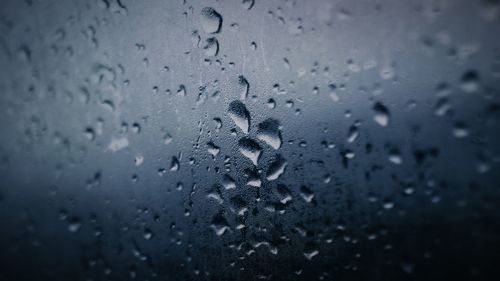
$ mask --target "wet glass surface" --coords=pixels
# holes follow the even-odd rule
[[[454,280],[495,280],[500,259],[500,10],[499,1],[326,1],[279,1],[249,0],[221,1],[148,1],[126,0],[75,1],[51,0],[3,0],[0,7],[0,280]]]

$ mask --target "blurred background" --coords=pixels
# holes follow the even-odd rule
[[[500,272],[500,10],[500,1],[434,0],[362,0],[358,1],[324,0],[145,1],[133,0],[1,0],[0,9],[0,281],[8,280],[453,280],[493,280]]]

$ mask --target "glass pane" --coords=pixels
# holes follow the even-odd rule
[[[500,236],[500,36],[499,1],[433,0],[416,1],[242,0],[229,1],[45,0],[3,0],[0,7],[0,280],[447,280],[491,280],[499,270]]]

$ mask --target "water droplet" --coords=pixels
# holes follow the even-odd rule
[[[216,130],[218,130],[222,128],[222,122],[220,118],[215,118],[213,119],[215,126]]]
[[[216,145],[211,141],[207,143],[207,150],[214,158],[218,155],[220,151],[220,147],[219,147]]]
[[[238,141],[239,151],[246,157],[251,160],[254,165],[257,166],[257,165],[262,149],[258,143],[253,140],[249,138],[243,138]]]
[[[293,199],[292,198],[292,197],[290,189],[284,185],[278,183],[277,190],[280,195],[280,203],[285,204]]]
[[[256,42],[252,41],[251,44],[251,48],[253,51],[257,50],[257,46]]]
[[[225,174],[222,179],[222,183],[223,187],[227,190],[234,189],[236,188],[236,184],[235,180],[230,176],[231,175]]]
[[[262,182],[257,171],[249,169],[246,169],[245,172],[246,172],[247,182],[246,184],[250,186],[259,187],[261,186]]]
[[[239,216],[243,216],[248,209],[248,204],[243,198],[241,195],[236,195],[230,199],[231,204],[233,208],[232,208],[234,212],[238,214]]]
[[[181,84],[179,87],[179,89],[177,91],[177,95],[182,96],[186,96],[187,93],[186,90],[185,86]]]
[[[217,184],[215,184],[211,186],[211,187],[208,191],[208,193],[206,197],[209,199],[213,199],[214,200],[219,204],[223,204],[222,194],[220,188],[221,187]]]
[[[309,260],[311,260],[320,253],[319,252],[319,251],[315,249],[312,249],[308,250],[303,252],[303,253],[305,257]]]
[[[223,212],[220,212],[214,216],[212,220],[212,222],[210,226],[213,229],[217,236],[221,236],[227,231],[230,229],[227,221],[223,214]]]
[[[262,122],[258,125],[257,138],[265,142],[276,150],[280,148],[282,142],[281,137],[280,126],[280,122],[275,119],[269,118]]]
[[[453,133],[454,137],[459,138],[463,138],[468,136],[469,134],[469,132],[464,122],[456,122],[453,127]]]
[[[243,100],[247,98],[248,97],[249,89],[249,83],[246,78],[242,75],[240,75],[238,81],[238,83],[240,91],[240,99]]]
[[[253,7],[255,0],[243,0],[242,3],[243,7],[248,10],[249,10]]]
[[[300,188],[300,194],[302,198],[303,198],[306,203],[311,203],[314,197],[314,194],[312,190],[306,186],[302,185]]]
[[[217,56],[219,49],[219,44],[217,39],[213,37],[211,38],[206,39],[206,43],[204,47],[203,48],[206,56]]]
[[[462,77],[461,80],[461,85],[460,85],[463,91],[467,93],[471,93],[475,92],[479,89],[479,85],[478,80],[479,82],[479,76],[477,72],[472,70],[468,70],[470,71],[465,72]]]
[[[394,207],[394,203],[388,199],[385,199],[383,203],[383,208],[388,210],[393,208]]]
[[[229,110],[229,115],[230,117],[233,121],[244,133],[248,133],[249,132],[250,122],[250,114],[245,105],[240,101],[234,101],[229,104],[228,112]]]
[[[222,23],[222,16],[214,9],[210,7],[206,7],[201,10],[201,21],[202,27],[206,33],[218,33],[221,27]]]
[[[171,161],[170,170],[171,171],[178,171],[180,167],[180,165],[179,161],[177,157],[173,156]]]
[[[348,135],[347,138],[347,142],[351,143],[355,141],[358,137],[359,136],[359,132],[357,126],[351,126],[349,129]]]
[[[68,220],[68,231],[73,232],[77,232],[81,227],[82,223],[80,218],[76,217],[73,217]]]
[[[119,138],[113,138],[108,146],[108,150],[109,148],[112,152],[116,152],[125,148],[129,146],[129,142],[127,138],[126,137],[123,137]]]
[[[266,175],[266,179],[270,181],[278,179],[285,171],[286,165],[287,167],[287,162],[281,155],[277,155],[277,157],[275,161],[270,165]]]
[[[89,140],[91,141],[95,139],[95,133],[93,129],[89,127],[90,128],[86,128],[84,132],[84,136]]]
[[[134,162],[136,166],[140,166],[144,161],[144,157],[141,155],[136,155],[134,159]]]
[[[403,158],[402,158],[399,150],[397,149],[391,149],[389,152],[388,160],[392,163],[398,165],[402,164],[403,162]]]
[[[137,123],[133,123],[132,128],[132,132],[137,134],[140,133],[141,129],[141,126]]]
[[[388,125],[390,121],[390,114],[388,108],[381,103],[377,101],[373,107],[374,112],[375,110],[375,114],[373,118],[375,122],[379,124],[380,126],[384,127],[388,126]]]
[[[172,142],[172,138],[173,139],[171,135],[168,133],[166,133],[163,138],[164,144],[167,145]]]
[[[267,101],[267,105],[270,109],[274,109],[276,106],[276,101],[272,98],[271,98]]]
[[[153,237],[153,233],[150,229],[146,228],[144,231],[143,236],[145,240],[149,240]]]
[[[450,110],[451,106],[451,105],[447,97],[441,97],[437,100],[434,111],[434,115],[439,116],[443,116]]]

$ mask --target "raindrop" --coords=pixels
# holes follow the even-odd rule
[[[304,251],[303,253],[305,257],[309,260],[311,260],[320,253],[319,252],[319,251],[315,249],[310,249],[312,250]]]
[[[389,152],[388,160],[392,163],[398,165],[399,165],[403,163],[403,158],[402,158],[400,153],[398,149],[391,149]]]
[[[129,142],[127,138],[126,137],[123,137],[119,138],[113,138],[108,146],[108,150],[109,148],[112,152],[116,152],[125,148],[129,146]]]
[[[276,106],[276,101],[272,98],[271,98],[267,101],[267,105],[270,109],[274,109]]]
[[[233,211],[240,216],[244,215],[245,213],[248,209],[248,203],[244,200],[242,196],[238,195],[236,195],[230,199],[231,204],[233,207]]]
[[[246,184],[250,186],[259,187],[260,187],[262,183],[258,173],[257,172],[257,171],[249,169],[246,169],[245,172],[246,172],[247,182]]]
[[[222,128],[222,122],[220,118],[215,118],[213,119],[216,129],[217,130],[218,130]]]
[[[253,7],[254,3],[255,0],[243,0],[242,3],[244,8],[248,10],[249,10]]]
[[[167,133],[166,133],[163,138],[164,144],[167,145],[172,142],[173,139],[171,135]]]
[[[229,104],[228,112],[229,110],[229,115],[230,117],[233,121],[244,133],[248,133],[249,132],[250,122],[250,114],[247,109],[245,105],[240,101],[234,101]]]
[[[216,145],[211,141],[207,143],[207,150],[214,158],[218,155],[220,151],[220,147],[219,147]]]
[[[185,86],[181,84],[179,87],[179,89],[177,91],[177,95],[182,96],[186,96],[186,90]]]
[[[437,101],[434,108],[434,115],[439,116],[443,116],[450,110],[451,106],[447,97],[440,97]]]
[[[93,129],[89,127],[90,128],[86,128],[84,132],[84,136],[89,140],[91,141],[95,139],[95,133]]]
[[[205,32],[210,33],[218,33],[221,27],[222,23],[222,16],[214,9],[210,7],[206,7],[201,10],[201,23],[203,28]]]
[[[153,237],[153,233],[150,229],[146,228],[144,231],[143,236],[145,240],[149,240]]]
[[[457,138],[463,138],[468,136],[469,134],[469,132],[466,125],[462,122],[456,122],[453,127],[453,136]]]
[[[265,142],[276,150],[277,149],[279,149],[282,143],[281,137],[280,126],[280,122],[275,119],[269,118],[262,122],[258,125],[257,138]]]
[[[236,188],[236,183],[235,181],[230,175],[226,174],[223,176],[222,183],[223,187],[227,190],[234,189]]]
[[[388,108],[381,103],[377,101],[373,107],[374,112],[375,110],[375,114],[373,118],[375,122],[379,124],[380,126],[384,127],[388,126],[388,125],[390,121],[390,114]]]
[[[68,231],[73,232],[73,233],[78,231],[81,227],[82,223],[80,218],[76,217],[73,217],[69,219],[68,224]]]
[[[214,216],[212,220],[212,222],[210,226],[213,229],[217,236],[221,236],[227,231],[230,229],[227,221],[222,212],[220,212]]]
[[[249,83],[246,78],[242,75],[240,75],[238,79],[238,83],[240,91],[240,99],[243,100],[247,98],[248,97],[249,89]]]
[[[136,166],[140,166],[144,161],[144,157],[141,155],[137,155],[136,157],[135,155],[134,162]]]
[[[223,204],[222,194],[220,190],[220,186],[217,184],[215,184],[211,186],[210,190],[208,190],[208,193],[206,197],[209,199],[213,199],[214,200],[219,204]]]
[[[178,171],[180,167],[180,165],[179,161],[177,157],[173,156],[171,161],[170,170],[171,171]]]
[[[270,165],[266,175],[266,179],[270,181],[278,179],[284,172],[287,165],[287,161],[280,155],[277,155],[277,157],[275,161]]]
[[[217,56],[219,49],[219,44],[217,39],[213,37],[212,38],[208,38],[204,47],[203,48],[206,56]]]
[[[277,190],[280,196],[280,203],[285,204],[290,201],[292,200],[291,192],[289,188],[284,185],[278,183]]]
[[[355,141],[358,137],[359,135],[359,131],[357,127],[358,126],[351,126],[349,129],[348,135],[347,138],[347,142],[351,143]]]
[[[479,77],[478,73],[472,70],[468,70],[470,71],[465,72],[462,77],[461,80],[461,85],[460,85],[463,91],[467,93],[471,93],[476,92],[479,88],[479,83],[478,85]]]
[[[257,166],[257,165],[262,149],[258,143],[253,140],[249,138],[243,138],[238,141],[239,151],[246,157],[251,160],[254,165]]]
[[[311,203],[314,197],[314,194],[312,190],[306,186],[302,185],[300,188],[300,194],[302,198],[303,198],[306,203]]]
[[[140,125],[137,123],[133,123],[132,128],[132,132],[137,134],[140,133],[141,129]]]

